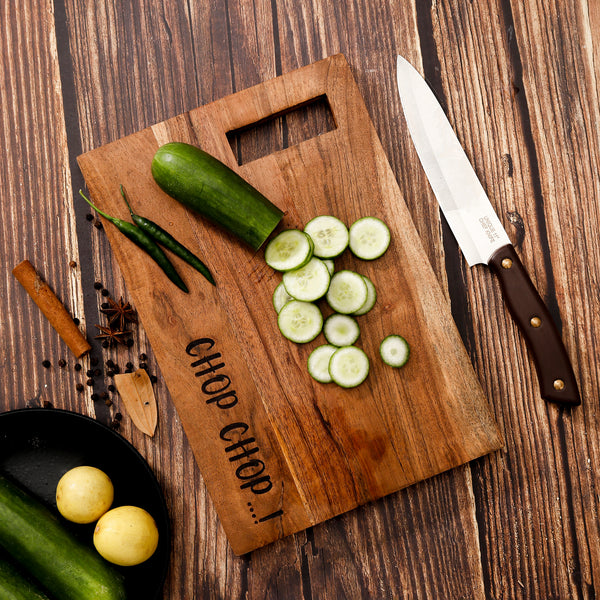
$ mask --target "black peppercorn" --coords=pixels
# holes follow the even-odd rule
[[[110,292],[105,287],[101,292],[102,296],[106,297],[109,296]]]
[[[102,373],[100,369],[96,369],[93,371],[93,375],[96,377],[102,376],[101,375]]]
[[[133,369],[134,365],[130,362],[127,362],[125,366],[129,369]]]
[[[106,372],[106,376],[109,377],[114,377],[115,372],[113,370],[109,370]]]
[[[128,339],[127,341],[127,345],[128,347],[132,347],[134,344],[134,340],[132,339]]]
[[[98,290],[103,289],[103,284],[100,282],[95,282],[94,284],[94,288]]]
[[[87,377],[92,377],[93,375],[93,370],[89,369],[86,372]]]
[[[82,368],[81,364],[77,363],[74,365],[74,369],[77,371],[80,371]]]
[[[79,392],[83,392],[84,388],[83,384],[79,383],[76,386],[76,390]]]
[[[109,384],[107,388],[109,392],[115,392],[116,390],[115,386],[111,384],[110,386]]]
[[[152,384],[157,383],[158,379],[157,380],[157,376],[153,375],[150,378]]]
[[[91,394],[91,398],[93,401],[97,401],[99,398],[98,394],[97,393],[93,393]]]
[[[104,340],[102,343],[102,347],[106,349],[106,348],[110,347],[108,346],[110,345],[108,341]]]
[[[109,308],[110,307],[109,303],[102,303],[101,306],[101,308],[105,310]]]
[[[147,359],[147,355],[145,353],[141,353],[139,356],[139,360],[143,362],[145,362]]]
[[[80,320],[79,319],[75,317],[74,319],[73,317],[73,323],[74,321],[75,325],[79,325],[80,324]]]
[[[139,366],[139,368],[147,370],[148,369],[148,365],[145,363],[140,363]]]
[[[86,385],[91,386],[95,385],[94,384],[94,380],[90,378],[86,381]]]
[[[63,359],[60,359],[58,362],[59,367],[63,368],[66,367],[67,362]]]
[[[93,356],[90,360],[90,364],[93,366],[97,365],[99,361],[97,357]]]
[[[45,368],[49,368],[51,367],[51,363],[48,359],[42,361],[42,366]]]
[[[77,262],[73,260],[72,259],[69,263],[69,266],[72,268],[76,268],[77,266]]]
[[[94,226],[98,229],[103,229],[103,225],[102,225],[101,221],[97,220],[94,222]]]
[[[86,216],[86,220],[91,221],[95,220],[94,219],[94,215],[90,213],[89,212]]]
[[[122,414],[120,412],[116,412],[114,416],[115,420],[120,421],[122,420]]]

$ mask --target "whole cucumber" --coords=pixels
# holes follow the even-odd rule
[[[126,594],[121,575],[115,570],[92,548],[84,545],[71,534],[51,511],[25,491],[0,475],[0,545],[19,565],[36,579],[54,596],[63,600],[125,600]]]
[[[162,190],[175,199],[236,235],[257,251],[282,219],[283,212],[234,171],[214,157],[197,147],[181,142],[170,142],[160,147],[153,157],[151,168],[152,175]]]

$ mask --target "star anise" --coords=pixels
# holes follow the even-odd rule
[[[118,330],[124,331],[127,323],[138,323],[135,311],[129,302],[125,302],[121,296],[119,302],[117,302],[111,298],[107,298],[108,307],[100,310],[107,315],[110,329],[117,325]]]
[[[131,331],[127,330],[114,329],[110,327],[106,327],[99,325],[94,326],[99,329],[102,334],[95,336],[95,339],[100,339],[105,341],[110,345],[118,344],[127,345],[126,338],[131,335]]]

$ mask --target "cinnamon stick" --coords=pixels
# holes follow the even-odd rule
[[[12,273],[28,293],[57,332],[74,354],[78,358],[90,351],[92,347],[77,326],[68,311],[52,290],[42,279],[33,266],[28,260],[24,260],[13,269]]]

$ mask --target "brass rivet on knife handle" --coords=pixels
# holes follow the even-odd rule
[[[489,260],[490,267],[498,277],[506,303],[526,342],[535,364],[540,386],[541,395],[545,400],[567,405],[578,405],[581,401],[575,376],[567,353],[557,328],[548,310],[533,284],[512,245],[506,245],[497,250]]]
[[[82,356],[91,350],[91,346],[76,324],[63,304],[52,290],[36,271],[30,261],[24,260],[15,267],[12,272],[15,277],[31,297],[50,323],[77,358]]]

